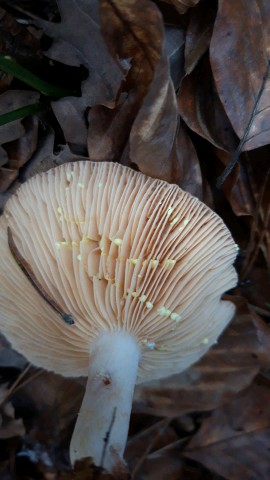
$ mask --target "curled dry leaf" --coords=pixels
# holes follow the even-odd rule
[[[112,56],[118,64],[122,61],[132,59],[131,65],[126,78],[127,83],[130,89],[136,88],[138,95],[142,96],[146,93],[153,78],[156,66],[160,58],[163,44],[163,27],[159,10],[148,0],[141,0],[140,4],[134,0],[127,2],[124,0],[101,0],[100,4],[101,24],[102,32]]]
[[[170,77],[167,58],[164,52],[156,68],[154,77],[148,92],[145,97],[142,105],[132,127],[129,140],[131,162],[137,165],[140,171],[148,175],[168,181],[173,181],[170,157],[174,142],[177,126],[177,104],[172,81]]]
[[[126,77],[120,88],[115,108],[109,108],[99,105],[89,111],[88,149],[90,160],[113,160],[120,161],[129,136],[132,125],[141,106],[144,98],[154,77],[156,67],[160,59],[163,47],[163,27],[161,15],[157,7],[148,0],[144,0],[138,3],[134,0],[130,2],[120,1],[115,2],[106,0],[101,0],[101,27],[110,52],[117,63],[121,62],[121,66],[125,64],[128,70]]]
[[[220,99],[238,137],[243,140],[242,150],[250,150],[269,143],[270,117],[270,97],[269,93],[270,81],[269,71],[270,53],[270,6],[269,2],[249,0],[240,0],[236,5],[234,0],[220,0],[210,47],[210,60],[217,89]]]
[[[100,32],[100,28],[96,21],[98,14],[98,2],[86,2],[82,0],[58,0],[57,3],[61,17],[61,22],[54,23],[35,18],[35,23],[42,28],[45,33],[54,39],[52,46],[46,53],[48,57],[71,66],[76,66],[85,65],[89,72],[89,78],[82,83],[82,95],[85,101],[86,106],[94,105],[99,103],[104,104],[109,103],[113,100],[115,96],[122,78],[122,73],[110,56],[107,48]]]
[[[154,381],[135,387],[135,411],[169,417],[181,415],[189,412],[210,410],[215,408],[227,398],[247,387],[263,366],[268,366],[270,361],[270,329],[249,307],[243,297],[229,297],[237,306],[238,312],[236,318],[222,336],[217,346],[212,349],[201,361],[180,375],[175,375],[161,381]]]
[[[166,53],[169,63],[170,69],[170,73],[173,83],[175,90],[178,89],[182,79],[184,75],[184,59],[185,37],[186,33],[184,28],[179,26],[165,25],[165,47]]]
[[[189,128],[219,148],[231,151],[236,147],[237,141],[235,134],[221,102],[217,94],[209,63],[208,56],[205,54],[190,75],[186,76],[182,82],[178,95],[178,102],[180,114]]]
[[[51,103],[52,108],[57,119],[63,131],[66,142],[69,143],[85,146],[86,148],[87,138],[87,130],[85,118],[85,99],[81,97],[67,97]]]
[[[185,456],[201,463],[211,471],[229,480],[238,480],[242,478],[246,480],[268,480],[270,472],[269,459],[270,429],[269,388],[253,385],[228,401],[222,406],[216,409],[210,417],[204,421],[199,431],[192,439],[184,452]]]
[[[177,183],[183,190],[187,191],[198,198],[202,200],[202,178],[200,166],[196,151],[183,123],[179,118],[173,147],[171,153],[170,160],[172,167],[172,179],[173,183]]]
[[[38,133],[39,121],[37,116],[26,117],[26,118],[22,120],[22,124],[25,130],[24,135],[21,137],[8,143],[5,143],[3,147],[8,155],[8,160],[7,167],[13,169],[17,170],[21,168],[32,156],[37,147],[38,139]]]
[[[236,216],[251,216],[254,214],[255,208],[254,200],[250,185],[250,182],[247,182],[247,178],[246,163],[244,162],[241,164],[237,165],[230,176],[226,180],[222,186],[222,189],[233,211]],[[216,156],[223,168],[229,164],[231,159],[231,154],[225,151],[215,148],[214,151]],[[219,174],[217,172],[216,176]]]
[[[206,0],[201,0],[197,7],[190,11],[190,17],[185,40],[185,71],[188,76],[192,72],[199,61],[208,49],[210,42],[216,13],[216,9],[212,3],[212,5]]]

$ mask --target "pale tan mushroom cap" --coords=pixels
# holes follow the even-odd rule
[[[87,161],[64,165],[37,176],[25,183],[9,201],[0,222],[1,283],[0,304],[0,328],[15,348],[37,365],[67,376],[87,375],[89,359],[89,343],[103,331],[123,329],[132,332],[141,346],[142,354],[139,366],[138,382],[165,376],[181,371],[201,357],[217,339],[234,314],[234,306],[229,302],[220,300],[221,294],[236,285],[236,275],[233,263],[236,256],[236,247],[228,230],[221,219],[200,201],[176,186],[149,177],[114,163],[94,163]],[[14,259],[8,246],[7,231],[9,225],[18,250],[31,266],[37,278],[51,298],[57,301],[64,311],[74,317],[75,325],[67,325],[34,288]]]

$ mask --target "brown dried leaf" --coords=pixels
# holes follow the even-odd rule
[[[35,92],[19,90],[9,90],[4,93],[0,95],[0,115],[4,114],[25,106],[38,102],[40,95],[39,93]],[[24,128],[20,120],[16,120],[0,127],[0,145],[5,143],[10,142],[20,137],[24,134]]]
[[[3,146],[8,155],[8,161],[7,166],[8,168],[17,170],[21,168],[32,156],[37,146],[38,138],[38,133],[39,121],[37,116],[32,116],[26,118],[22,120],[22,124],[25,130],[23,136],[18,139],[11,141],[13,142],[5,143]]]
[[[4,150],[2,146],[0,146],[0,167],[1,167],[6,164],[7,164],[8,160],[7,152]]]
[[[8,387],[8,383],[0,385],[0,405],[1,409],[0,418],[0,439],[2,440],[24,435],[25,429],[23,422],[21,418],[15,419],[15,411],[13,406],[10,402],[6,402],[6,397],[7,399],[9,389]]]
[[[137,165],[140,171],[148,175],[168,181],[175,181],[172,175],[172,165],[170,157],[174,142],[177,126],[177,119],[178,115],[176,98],[173,85],[170,76],[167,58],[164,52],[156,68],[155,74],[149,90],[144,99],[140,109],[132,127],[129,140],[129,153],[131,162]]]
[[[183,465],[183,461],[180,456],[179,449],[177,443],[174,449],[174,445],[170,446],[159,451],[151,454],[147,456],[142,466],[135,473],[132,478],[132,480],[177,480],[187,480],[186,474],[182,476]]]
[[[107,48],[100,32],[100,28],[97,22],[98,14],[98,1],[86,2],[82,0],[58,0],[57,2],[61,17],[61,22],[57,23],[53,23],[35,18],[35,23],[41,27],[45,33],[52,37],[54,41],[50,49],[46,51],[46,55],[53,59],[71,66],[79,66],[82,64],[86,66],[89,72],[89,77],[82,85],[82,95],[85,101],[86,106],[109,103],[114,99],[120,83],[122,79],[122,73],[110,56]]]
[[[204,55],[190,75],[186,76],[182,82],[178,95],[178,102],[180,114],[188,126],[198,134],[219,148],[231,151],[235,148],[237,143],[236,136],[233,130],[220,100],[217,94],[209,63],[208,56]]]
[[[226,197],[230,204],[233,211],[236,216],[253,216],[255,209],[253,194],[250,187],[250,183],[247,179],[246,165],[243,161],[241,164],[237,165],[231,174],[226,180],[222,186],[222,189],[226,196]],[[215,154],[218,158],[223,166],[226,167],[229,163],[231,159],[231,155],[227,152],[216,148],[215,150]]]
[[[170,69],[170,73],[173,83],[175,90],[178,90],[179,86],[184,75],[184,54],[185,40],[186,32],[184,28],[180,26],[165,25],[165,47],[166,53],[169,63]]]
[[[269,451],[270,437],[270,411],[269,407],[270,389],[265,387],[253,385],[214,411],[210,418],[204,421],[200,430],[193,438],[184,452],[185,456],[201,463],[215,473],[229,480],[238,480],[242,478],[246,480],[268,480],[270,475]]]
[[[147,456],[151,452],[162,448],[178,439],[177,435],[173,428],[169,424],[171,419],[164,419],[141,431],[129,439],[125,452],[125,458],[134,477],[134,471],[138,469]]]
[[[210,43],[216,12],[215,7],[205,0],[201,0],[197,7],[190,11],[190,17],[186,35],[185,52],[185,71],[187,75],[192,72],[199,61],[208,49]]]
[[[240,277],[245,278],[252,268],[259,253],[260,249],[263,251],[265,259],[267,263],[270,272],[270,168],[268,168],[264,181],[261,186],[259,193],[259,198],[257,198],[255,214],[252,220],[251,230],[245,258]]]
[[[248,306],[247,302],[242,297],[232,297],[229,299],[236,303],[238,312],[236,318],[221,337],[219,343],[197,364],[181,374],[142,385],[137,386],[135,390],[134,403],[134,411],[163,416],[178,416],[189,412],[210,410],[216,407],[227,398],[247,387],[262,367],[270,364],[270,329]]]
[[[129,475],[125,472],[119,472],[114,475],[103,471],[92,464],[90,459],[84,459],[76,462],[74,470],[60,473],[58,477],[57,475],[58,480],[129,480]]]
[[[240,280],[243,280],[237,288],[236,290],[239,295],[244,295],[247,301],[249,302],[252,309],[267,318],[269,325],[270,311],[267,307],[269,303],[270,296],[270,292],[269,273],[264,264],[261,266],[254,266],[248,274],[248,277],[242,279],[240,275]]]
[[[198,4],[198,2],[201,0],[161,0],[164,2],[173,5],[178,12],[178,13],[183,14],[191,7],[193,7]]]
[[[25,182],[35,174],[47,171],[50,169],[67,162],[71,162],[79,160],[86,160],[86,157],[79,155],[73,154],[67,144],[63,145],[58,153],[55,153],[54,150],[55,134],[51,126],[47,126],[43,125],[44,129],[44,135],[39,134],[39,139],[38,146],[36,150],[31,159],[24,168],[21,174],[21,181]]]
[[[63,131],[66,142],[84,146],[86,146],[87,140],[87,130],[85,118],[85,102],[84,98],[80,97],[67,97],[51,103],[52,108],[55,115]]]
[[[1,420],[0,423],[0,439],[2,440],[12,438],[18,436],[23,436],[25,433],[25,428],[22,419],[12,419],[8,421],[1,425]]]
[[[127,75],[126,81],[130,90],[135,88],[137,95],[143,97],[147,91],[150,84],[154,76],[155,70],[161,56],[163,44],[163,27],[159,10],[153,3],[148,0],[141,0],[139,4],[136,0],[131,0],[127,3],[126,0],[100,0],[100,10],[101,28],[102,32],[112,56],[118,64],[122,60],[130,61],[132,57],[131,65]]]
[[[16,56],[16,58],[22,58],[20,57],[28,58],[32,56],[41,57],[42,53],[41,52],[39,39],[35,37],[32,31],[30,31],[28,27],[17,22],[15,18],[4,10],[4,8],[0,7],[0,47],[1,53],[7,55]]]
[[[270,85],[269,67],[270,55],[270,6],[269,2],[250,0],[240,0],[236,5],[234,0],[220,0],[210,47],[210,59],[213,73],[218,93],[228,116],[238,137],[244,140],[242,150],[250,150],[269,143],[270,117],[269,113],[270,105],[269,89]]]
[[[202,199],[202,178],[200,166],[196,151],[188,134],[183,123],[179,121],[172,151],[170,159],[172,166],[172,181],[180,186],[184,190],[201,199]]]
[[[146,95],[153,79],[157,65],[160,59],[163,47],[163,26],[160,12],[156,6],[148,0],[144,0],[139,3],[134,0],[127,2],[123,0],[115,2],[107,0],[101,0],[101,25],[103,33],[112,54],[116,61],[125,61],[127,65],[131,65],[125,80],[121,85],[115,109],[99,106],[92,108],[89,113],[88,146],[90,160],[111,160],[120,161],[128,139],[132,125]]]
[[[18,175],[18,170],[16,169],[10,169],[3,167],[4,168],[0,168],[0,193],[3,193],[7,191],[17,177]]]
[[[27,441],[29,448],[35,449],[35,442],[40,442],[46,450],[51,459],[55,461],[55,465],[59,466],[59,458],[61,458],[60,447],[66,444],[66,440],[70,435],[72,430],[73,424],[79,410],[84,390],[84,385],[79,379],[67,379],[51,373],[43,372],[36,377],[37,370],[31,369],[24,378],[23,383],[26,384],[14,392],[11,398],[19,408],[26,409],[30,405],[35,414],[28,417],[27,424],[27,430],[28,434]]]

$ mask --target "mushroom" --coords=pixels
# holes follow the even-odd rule
[[[1,278],[0,309],[0,328],[15,349],[24,354],[33,364],[66,376],[88,376],[86,390],[71,442],[70,450],[71,462],[90,456],[94,462],[112,472],[122,463],[128,430],[134,387],[136,383],[160,378],[180,372],[198,360],[215,342],[234,314],[234,306],[230,302],[221,300],[221,295],[236,285],[236,274],[233,265],[236,255],[236,246],[227,228],[219,217],[199,200],[174,185],[149,177],[117,164],[82,161],[66,164],[31,178],[10,198],[0,221]]]

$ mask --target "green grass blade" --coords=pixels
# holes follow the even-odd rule
[[[50,108],[50,104],[46,102],[47,103],[43,102],[43,103],[30,104],[30,105],[23,107],[17,109],[7,113],[0,115],[0,126],[2,126],[13,121],[24,118],[31,115],[39,112],[44,111]]]
[[[44,81],[32,73],[27,69],[19,64],[10,56],[0,55],[0,70],[4,71],[4,72],[9,74],[42,93],[44,95],[56,98],[60,98],[66,96],[73,96],[77,94],[73,91],[69,90],[58,87]]]

